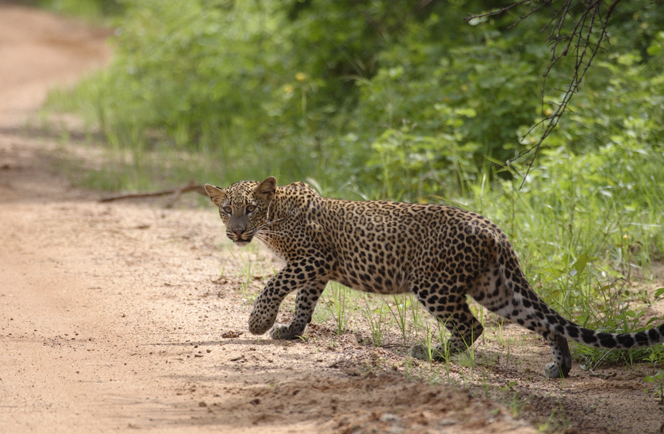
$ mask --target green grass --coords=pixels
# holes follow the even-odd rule
[[[83,145],[95,150],[90,157],[82,158],[70,155],[62,161],[61,169],[68,174],[72,182],[79,187],[110,192],[119,191],[144,192],[182,186],[191,180],[201,183],[209,183],[223,186],[239,180],[255,179],[263,174],[276,176],[280,179],[306,179],[305,173],[315,173],[317,169],[316,164],[311,162],[294,162],[292,157],[265,152],[257,153],[245,148],[246,154],[221,148],[207,153],[191,153],[175,149],[162,142],[149,143],[145,138],[127,132],[109,135],[100,148],[91,140]],[[63,146],[65,152],[72,149]],[[69,142],[64,137],[62,142]]]

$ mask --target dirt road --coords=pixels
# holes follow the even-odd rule
[[[569,432],[641,432],[656,432],[662,421],[656,402],[642,392],[641,378],[655,368],[620,374],[612,384],[574,369],[572,378],[555,384],[537,375],[549,355],[537,338],[519,330],[515,336],[530,345],[520,355],[523,365],[495,357],[491,362],[495,372],[484,371],[478,384],[464,367],[452,367],[455,382],[469,389],[413,380],[404,369],[404,352],[372,347],[352,333],[336,337],[328,323],[312,325],[307,342],[280,342],[248,335],[246,323],[251,300],[273,273],[273,266],[260,251],[230,249],[214,208],[165,210],[159,202],[99,204],[95,193],[74,189],[63,175],[55,173],[53,162],[60,149],[48,133],[24,128],[52,85],[72,82],[85,71],[104,64],[110,54],[104,40],[110,33],[34,10],[0,4],[0,433],[84,433],[147,430],[166,432],[310,433],[419,432],[443,433],[536,432],[531,426],[509,416],[517,413],[545,422],[551,413],[568,420]],[[515,407],[510,409],[476,397],[506,388],[515,388]],[[478,353],[491,357],[504,349],[486,343]],[[282,309],[281,322],[288,319],[288,309]]]

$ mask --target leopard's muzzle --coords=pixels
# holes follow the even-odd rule
[[[226,233],[229,239],[233,241],[235,245],[242,247],[248,245],[251,241],[253,237],[253,232],[249,232],[245,230],[236,230],[238,229],[232,231],[227,229]]]

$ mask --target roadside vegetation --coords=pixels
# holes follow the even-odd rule
[[[90,21],[103,23],[105,22],[109,23],[116,17],[122,14],[125,8],[123,0],[26,0],[17,0],[17,2],[31,6],[37,6],[60,14],[83,18]]]
[[[91,132],[100,132],[104,139],[104,164],[94,169],[71,168],[72,176],[83,186],[106,190],[142,190],[179,185],[191,179],[223,185],[243,179],[261,179],[274,174],[281,184],[305,179],[325,195],[351,199],[380,199],[444,203],[475,211],[489,217],[508,234],[535,289],[562,314],[584,326],[605,331],[635,331],[663,321],[650,315],[648,308],[664,291],[633,289],[632,281],[651,282],[653,266],[664,257],[664,6],[647,0],[620,3],[609,23],[610,44],[599,53],[557,129],[549,137],[528,172],[531,154],[505,165],[537,141],[538,128],[527,134],[531,127],[554,110],[569,76],[564,62],[549,72],[543,92],[541,82],[551,54],[541,30],[550,18],[546,8],[514,27],[519,11],[465,21],[465,16],[507,5],[497,1],[333,1],[129,0],[88,2],[113,15],[115,56],[111,65],[70,89],[52,91],[47,109],[80,115]],[[412,298],[374,298],[332,285],[321,303],[341,334],[348,329],[348,315],[365,316],[373,343],[380,346],[384,324],[428,340],[437,333],[420,315]],[[663,362],[662,348],[609,352],[574,346],[574,355],[592,368],[598,363]]]

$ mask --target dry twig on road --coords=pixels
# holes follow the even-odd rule
[[[100,199],[99,202],[103,203],[126,199],[146,198],[161,197],[159,196],[173,195],[172,199],[167,203],[166,208],[171,208],[183,193],[192,192],[196,192],[204,196],[207,196],[203,185],[202,185],[192,180],[188,184],[180,188],[146,193],[131,193],[105,197]]]

